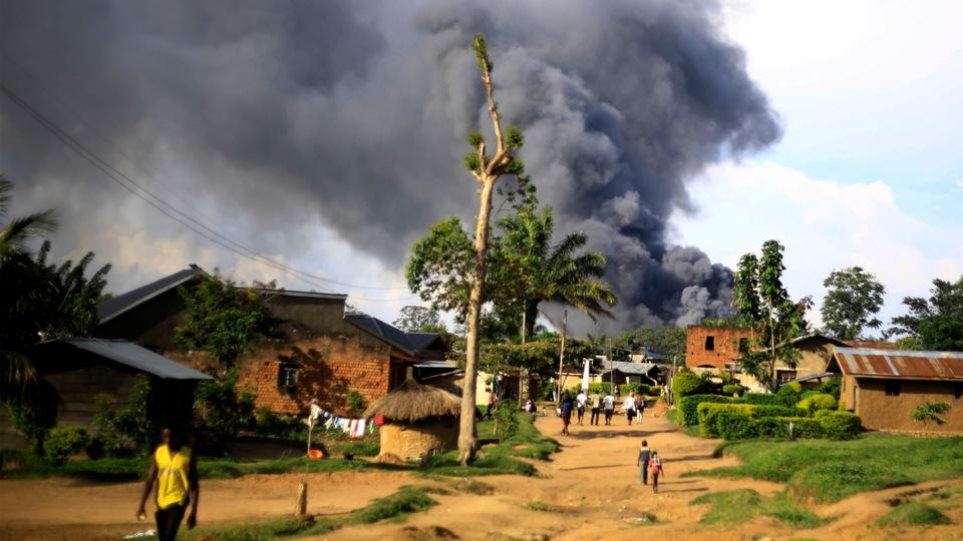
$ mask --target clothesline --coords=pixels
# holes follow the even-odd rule
[[[320,424],[327,430],[340,430],[346,434],[351,438],[361,438],[374,432],[374,423],[364,418],[342,417],[317,407],[309,418],[309,422],[315,425]]]

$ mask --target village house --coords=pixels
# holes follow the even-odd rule
[[[838,347],[826,371],[842,374],[840,399],[844,408],[857,414],[866,428],[880,430],[963,433],[963,352],[916,351]],[[912,418],[913,412],[923,403],[948,403],[949,409],[943,416],[944,424],[930,422],[925,424]]]
[[[741,354],[747,350],[751,336],[751,330],[747,328],[732,327],[690,326],[686,330],[686,366],[696,372],[708,371],[723,372],[721,371],[736,372]]]
[[[261,297],[272,315],[280,321],[278,336],[256,340],[251,350],[239,359],[239,386],[255,393],[256,407],[266,407],[278,413],[300,414],[306,411],[311,398],[317,398],[325,409],[341,415],[350,414],[349,396],[360,397],[366,405],[374,402],[404,381],[407,368],[421,362],[443,360],[446,346],[437,334],[404,332],[372,316],[345,313],[346,295],[264,288],[252,288]],[[175,330],[188,310],[178,289],[192,287],[211,276],[195,265],[188,268],[107,301],[98,308],[100,323],[94,333],[100,337],[126,339],[183,364],[201,369],[211,369],[213,362],[206,353],[186,349],[176,340]]]

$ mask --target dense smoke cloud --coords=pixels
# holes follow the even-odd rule
[[[608,278],[620,298],[618,325],[692,323],[728,308],[732,274],[696,248],[667,245],[667,221],[674,209],[692,210],[684,182],[713,161],[766,147],[781,135],[766,99],[746,76],[742,52],[719,35],[716,6],[703,2],[486,2],[482,5],[447,2],[400,3],[296,2],[273,3],[222,1],[164,3],[103,0],[79,3],[2,1],[7,61],[2,75],[6,85],[44,107],[63,126],[113,160],[122,155],[163,173],[175,192],[221,217],[217,224],[242,236],[254,247],[282,254],[318,249],[296,224],[319,220],[355,248],[377,256],[391,268],[401,267],[411,242],[442,216],[456,214],[471,221],[476,205],[474,182],[459,167],[467,130],[487,125],[470,39],[473,32],[485,31],[494,61],[498,97],[504,118],[525,130],[524,159],[544,203],[554,206],[561,232],[581,230],[589,234],[591,247],[609,256]],[[104,181],[70,156],[7,101],[1,112],[3,168],[21,184],[18,203],[59,207],[71,225],[60,240],[77,243],[120,221],[157,238],[174,231],[163,216],[125,216],[124,203],[130,196],[116,189],[90,191]],[[95,120],[101,132],[94,137],[67,110]]]

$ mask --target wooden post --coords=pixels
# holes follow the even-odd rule
[[[305,479],[300,479],[298,486],[298,493],[295,511],[295,517],[300,519],[306,516],[307,502],[307,483]]]
[[[565,349],[567,318],[567,309],[563,311],[563,319],[561,339],[560,350],[559,373],[558,381],[557,398],[556,397],[557,404],[560,404],[563,387],[562,371],[563,371]]]

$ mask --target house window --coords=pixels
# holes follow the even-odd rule
[[[705,350],[708,351],[714,351],[714,336],[707,336],[705,342]]]
[[[901,389],[900,383],[896,382],[886,382],[885,387],[885,392],[886,396],[899,396]]]
[[[956,383],[954,395],[955,393],[955,399],[960,399],[963,394],[963,384],[957,384]]]
[[[749,339],[747,338],[740,338],[739,341],[738,349],[740,353],[747,353],[749,350]]]
[[[278,388],[291,389],[296,389],[298,377],[298,366],[291,364],[281,364],[278,375]]]

